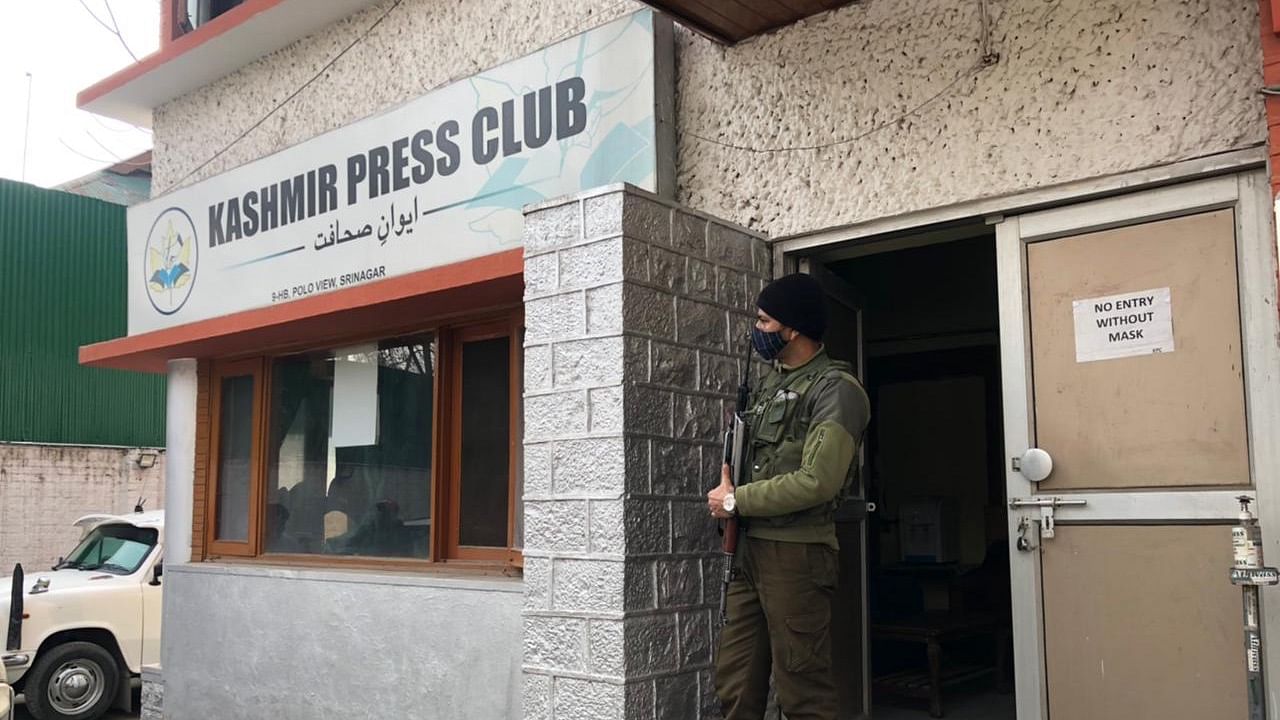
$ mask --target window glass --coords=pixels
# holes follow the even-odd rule
[[[58,567],[125,575],[131,574],[138,569],[158,540],[157,530],[150,528],[140,528],[129,525],[102,525],[90,531],[65,560]]]
[[[431,518],[432,419],[436,348],[432,336],[418,336],[317,353],[279,358],[272,363],[264,550],[270,553],[300,553],[428,559]]]
[[[186,6],[187,20],[192,28],[200,26],[241,4],[245,0],[186,0]]]
[[[223,377],[221,385],[217,488],[216,539],[243,542],[248,540],[249,506],[252,467],[254,379],[252,375]]]
[[[510,337],[464,342],[462,349],[462,416],[459,545],[477,547],[507,547],[509,542],[508,525],[510,492]]]

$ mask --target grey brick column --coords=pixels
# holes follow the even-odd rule
[[[524,716],[530,720],[691,720],[718,717],[711,684],[711,649],[719,573],[718,537],[705,509],[705,493],[718,479],[720,433],[737,384],[753,300],[769,270],[770,257],[762,237],[627,186],[617,185],[529,208],[525,220],[525,565]]]

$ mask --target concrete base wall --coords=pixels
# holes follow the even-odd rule
[[[312,720],[316,718],[448,718],[452,720],[518,720],[520,716],[521,611],[524,583],[507,578],[461,578],[430,575],[231,566],[203,564],[166,566],[165,623],[162,652],[164,717],[168,720],[235,718],[242,720]]]
[[[162,673],[158,666],[144,666],[142,670],[142,678],[140,720],[163,720],[163,701],[164,689]]]
[[[164,453],[153,449],[57,446],[0,443],[0,573],[7,575],[14,563],[21,562],[27,570],[47,568],[72,549],[80,536],[80,531],[71,525],[77,518],[90,513],[126,513],[131,511],[139,497],[145,497],[147,509],[163,509]],[[155,466],[143,469],[136,462],[142,452],[156,453]]]

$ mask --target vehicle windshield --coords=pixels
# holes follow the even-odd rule
[[[139,568],[157,542],[159,533],[153,528],[141,528],[130,525],[113,524],[99,526],[93,529],[58,567],[91,571],[102,571],[119,575],[130,575]]]

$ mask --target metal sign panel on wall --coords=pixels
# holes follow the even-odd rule
[[[397,107],[129,209],[129,334],[133,335],[284,302],[520,247],[524,205],[602,185],[623,181],[656,192],[661,158],[655,112],[657,102],[655,15],[644,10],[428,94]]]

